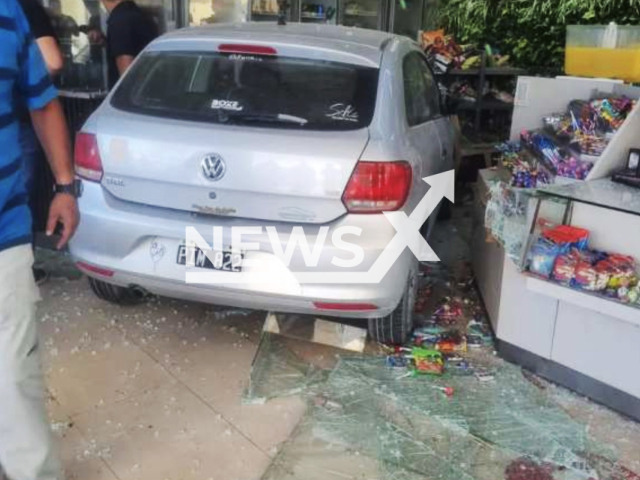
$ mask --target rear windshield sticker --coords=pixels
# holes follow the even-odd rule
[[[244,106],[239,105],[239,101],[221,100],[214,99],[211,104],[211,108],[216,109],[234,111],[242,111]]]
[[[260,56],[253,55],[239,54],[229,54],[228,56],[229,60],[247,61],[251,61],[260,62],[264,61],[264,58]]]
[[[329,107],[330,113],[327,113],[326,116],[334,120],[342,121],[355,122],[359,122],[359,116],[357,112],[353,106],[341,103],[337,103]]]

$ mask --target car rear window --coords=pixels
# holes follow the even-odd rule
[[[276,56],[257,56],[233,54],[177,52],[150,52],[143,55],[127,75],[113,96],[112,105],[123,110],[150,115],[215,123],[237,124],[280,128],[285,127],[318,130],[352,130],[368,126],[371,122],[375,106],[379,69],[343,63]]]

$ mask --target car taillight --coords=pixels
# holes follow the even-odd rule
[[[271,47],[267,46],[258,45],[242,44],[221,44],[218,48],[218,52],[229,54],[252,55],[273,56],[277,56],[277,50]]]
[[[77,175],[87,180],[99,182],[102,178],[103,174],[103,168],[99,153],[96,135],[81,132],[76,135],[75,146],[75,170]]]
[[[372,162],[362,161],[357,164],[348,183],[342,198],[347,210],[351,213],[377,213],[397,210],[403,206],[408,196],[412,179],[412,170],[410,164],[404,161],[392,162]]]

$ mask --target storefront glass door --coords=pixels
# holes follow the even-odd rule
[[[188,5],[188,25],[192,26],[196,26],[221,23],[245,22],[247,18],[248,0],[189,0]],[[273,0],[276,5],[276,14],[277,12],[277,2]]]
[[[349,26],[372,29],[384,29],[384,21],[385,4],[384,0],[343,0],[340,5],[341,13],[339,21],[342,25]]]
[[[103,44],[99,42],[93,42],[90,38],[89,31],[94,30],[106,31],[106,21],[107,15],[99,0],[42,0],[43,5],[51,17],[65,61],[63,72],[55,81],[62,90],[85,91],[106,91],[107,87],[106,74],[106,52]],[[160,32],[164,33],[180,26],[179,17],[182,0],[135,0],[154,19]]]
[[[393,0],[393,6],[391,16],[391,30],[393,33],[417,39],[418,32],[421,28],[423,6],[425,0]]]

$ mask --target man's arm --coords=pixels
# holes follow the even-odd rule
[[[75,178],[68,130],[60,102],[56,99],[51,101],[42,108],[31,111],[31,116],[34,127],[52,170],[55,180],[57,184],[72,184]],[[68,241],[76,230],[79,220],[76,198],[68,194],[60,193],[55,196],[51,204],[46,229],[47,236],[52,235],[58,222],[64,226],[57,248],[62,248]]]
[[[62,70],[64,66],[64,62],[62,54],[55,38],[47,36],[48,37],[41,37],[36,39],[36,42],[41,52],[50,75],[54,76],[59,74]]]
[[[116,58],[116,63],[118,70],[120,76],[122,76],[133,62],[134,60],[134,56],[130,55],[121,55],[117,57]]]
[[[74,181],[73,166],[68,133],[63,113],[38,45],[33,41],[26,18],[19,14],[16,24],[16,32],[25,52],[19,63],[20,72],[15,87],[19,99],[24,102],[30,111],[34,127],[47,156],[57,182],[68,184]],[[58,248],[63,247],[74,233],[78,223],[77,203],[74,196],[58,192],[51,203],[47,225],[47,235],[52,234],[58,222],[63,224],[62,238],[58,243]]]

